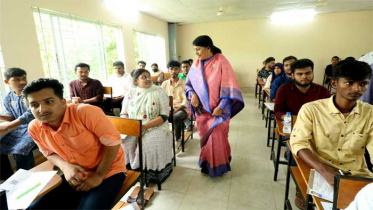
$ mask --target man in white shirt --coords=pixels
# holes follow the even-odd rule
[[[112,98],[114,108],[122,108],[122,102],[126,94],[130,89],[135,87],[133,80],[133,79],[130,74],[125,72],[124,65],[125,64],[121,61],[115,61],[113,64],[114,70],[114,74],[109,77],[108,82],[108,86],[112,86],[113,96],[113,100]],[[109,99],[106,100],[110,103]]]

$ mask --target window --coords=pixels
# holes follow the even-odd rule
[[[64,97],[69,98],[69,82],[76,79],[74,67],[78,63],[82,62],[90,65],[90,77],[100,80],[102,83],[106,83],[108,78],[114,71],[112,64],[115,60],[120,60],[124,61],[124,52],[122,32],[121,27],[102,23],[103,22],[81,18],[73,15],[55,12],[34,7],[33,11],[39,45],[45,77],[58,79],[65,87]]]
[[[162,37],[157,35],[141,32],[135,30],[134,33],[135,58],[136,63],[141,60],[145,61],[147,64],[147,68],[150,69],[150,65],[153,63],[157,63],[160,69],[164,71],[168,71],[166,69],[166,52],[165,39]]]
[[[6,94],[9,90],[9,88],[5,86],[4,81],[4,80],[3,76],[6,69],[5,68],[5,64],[3,59],[3,55],[1,45],[0,46],[0,114],[5,114],[5,109],[3,104],[3,100]]]

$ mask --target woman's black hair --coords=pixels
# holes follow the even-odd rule
[[[145,72],[147,72],[150,76],[150,72],[149,71],[145,69],[139,68],[140,69],[136,69],[133,74],[133,79],[138,79],[141,74]]]
[[[195,46],[210,47],[211,49],[212,54],[221,53],[223,52],[217,47],[213,45],[213,41],[212,40],[209,36],[205,35],[200,35],[202,36],[198,36],[193,42],[194,47]]]

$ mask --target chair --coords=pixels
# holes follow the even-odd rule
[[[184,152],[185,148],[185,141],[186,141],[191,137],[193,140],[193,128],[194,130],[193,121],[193,113],[191,116],[191,120],[192,130],[189,134],[189,132],[186,134],[188,134],[186,138],[185,137],[185,122],[188,118],[188,114],[186,117],[181,123],[181,127],[182,137],[181,142],[182,140],[182,152]]]
[[[151,79],[153,83],[157,83],[157,78],[159,77],[155,76],[151,76]]]
[[[166,71],[164,74],[167,79],[171,78],[170,77],[170,73],[166,73]]]
[[[138,141],[139,149],[140,173],[132,170],[127,170],[127,175],[122,187],[120,191],[117,196],[115,203],[117,203],[130,188],[135,185],[138,180],[140,180],[140,188],[141,204],[144,208],[144,179],[143,162],[142,139],[142,121],[140,120],[128,119],[111,116],[108,117],[118,130],[120,134],[123,134],[137,137]]]
[[[170,113],[169,122],[171,122],[172,126],[172,140],[173,146],[174,162],[174,166],[176,166],[176,159],[175,142],[174,132],[173,115],[174,110],[173,105],[173,96],[169,96],[169,101]]]
[[[348,206],[353,200],[358,192],[364,187],[369,184],[373,182],[373,178],[369,178],[350,176],[345,176],[338,174],[334,176],[334,193],[333,206],[333,210],[340,209],[344,209],[348,207]]]
[[[114,109],[113,102],[112,87],[105,87],[104,85],[103,89],[104,87],[104,94],[109,95],[110,95],[109,106],[109,112],[104,114],[107,114],[115,116],[114,115]],[[105,100],[108,98],[104,98]],[[106,106],[105,109],[107,108]]]

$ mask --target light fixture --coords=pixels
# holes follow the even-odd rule
[[[315,13],[314,9],[307,9],[305,10],[295,10],[280,12],[273,13],[270,18],[272,22],[280,24],[294,24],[307,22],[311,20],[315,15]]]
[[[223,7],[222,5],[219,9],[219,10],[216,15],[219,16],[225,15],[225,12],[223,11]]]

